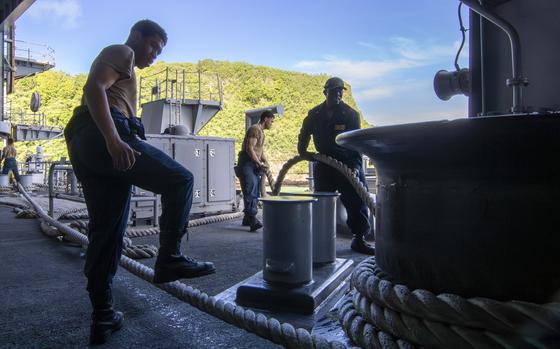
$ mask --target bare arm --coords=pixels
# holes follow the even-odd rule
[[[255,152],[254,147],[256,146],[257,142],[257,138],[251,137],[248,140],[247,144],[246,151],[249,156],[255,164],[259,167],[264,165],[260,158],[259,158]]]
[[[135,162],[135,155],[140,155],[140,153],[134,150],[127,144],[120,139],[113,121],[111,117],[106,91],[110,87],[119,79],[119,73],[112,68],[106,65],[97,65],[90,73],[84,88],[84,94],[91,116],[104,137],[107,149],[113,160],[113,165],[116,169],[124,171],[132,168]]]

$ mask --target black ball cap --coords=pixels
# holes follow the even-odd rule
[[[341,88],[345,90],[346,90],[346,88],[342,79],[338,77],[332,77],[327,80],[325,84],[324,89],[331,90],[329,89]]]

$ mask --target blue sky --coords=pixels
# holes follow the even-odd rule
[[[16,23],[16,39],[50,45],[55,51],[56,69],[73,74],[87,72],[93,59],[105,45],[125,42],[130,26],[138,19],[149,18],[161,24],[168,31],[169,41],[159,59],[168,62],[195,62],[202,59],[241,61],[293,71],[338,75],[351,85],[359,108],[370,123],[384,125],[465,117],[467,112],[467,99],[463,96],[456,96],[446,102],[438,100],[432,89],[432,78],[439,69],[451,70],[460,40],[457,16],[458,0],[296,0],[207,0],[201,1],[183,0],[137,1],[129,0],[37,0]],[[463,68],[468,65],[467,47],[459,62]],[[463,8],[464,20],[468,26],[468,12]]]

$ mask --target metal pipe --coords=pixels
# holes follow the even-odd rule
[[[198,73],[198,99],[200,102],[201,98],[201,71],[199,68]]]
[[[52,218],[54,214],[54,174],[55,169],[56,170],[73,170],[72,166],[69,166],[65,164],[57,163],[52,163],[49,169],[48,178],[49,203],[49,214]]]
[[[185,69],[183,69],[182,72],[182,99],[184,102],[185,98],[185,87],[186,89],[185,82]]]
[[[169,73],[169,67],[166,67],[166,71],[165,86],[165,98],[167,101],[168,97],[168,89]]]
[[[223,107],[223,91],[222,80],[220,79],[218,73],[217,76],[219,87],[219,93],[220,103],[220,107]]]
[[[78,194],[78,191],[77,178],[74,173],[74,172],[73,168],[72,170],[67,170],[67,176],[69,177],[70,181],[70,193],[74,195]]]
[[[485,65],[482,59],[480,59],[480,73],[481,71],[480,77],[481,81],[480,84],[481,90],[480,88],[481,98],[481,109],[482,115],[486,115],[487,111],[486,104],[486,88],[484,83],[485,75],[486,75],[485,70]],[[479,39],[480,57],[483,57],[485,53],[485,49],[484,47],[485,43],[484,39],[485,35],[485,29],[483,21],[480,15],[478,15],[479,29]]]
[[[175,83],[175,94],[174,99],[177,99],[177,90],[179,85],[178,84],[178,70],[176,70]]]
[[[522,98],[522,93],[521,88],[528,84],[528,80],[522,76],[522,62],[520,38],[515,28],[508,22],[478,3],[478,0],[459,0],[463,3],[477,13],[494,24],[501,29],[507,34],[510,41],[512,61],[512,72],[513,78],[506,81],[506,86],[513,86],[513,103],[512,112],[522,112],[524,109]]]

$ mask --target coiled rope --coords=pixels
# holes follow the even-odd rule
[[[62,212],[58,214],[57,220],[73,220],[84,219],[88,218],[87,209],[87,207],[83,207],[81,208],[76,208],[67,210]]]
[[[25,219],[33,219],[38,218],[38,216],[34,210],[30,209],[24,209],[14,208],[14,210],[16,213],[16,218]]]
[[[375,331],[384,331],[394,338],[402,338],[412,345],[439,348],[552,348],[560,344],[560,303],[551,303],[542,305],[520,301],[502,302],[485,298],[472,298],[468,299],[452,294],[442,294],[436,295],[426,290],[411,290],[405,285],[393,284],[375,263],[375,257],[365,260],[357,266],[352,275],[352,285],[356,289],[344,299],[344,304],[339,314],[343,328],[355,343],[362,345],[365,337],[365,324],[373,326]],[[372,346],[376,348],[385,348],[388,346]]]
[[[0,193],[6,193],[15,192],[15,191],[14,187],[10,186],[0,186]]]
[[[236,212],[232,213],[205,217],[197,219],[190,220],[188,224],[189,228],[198,226],[203,225],[226,221],[243,217],[244,213],[242,212]],[[137,228],[127,229],[125,233],[125,237],[141,237],[159,234],[160,232],[159,228],[154,227],[152,228]]]
[[[264,338],[289,348],[321,348],[342,349],[347,347],[342,343],[337,341],[328,341],[323,337],[312,335],[306,330],[301,328],[297,329],[289,323],[281,323],[276,319],[267,317],[263,314],[253,312],[237,305],[220,300],[197,289],[176,281],[171,283],[159,284],[153,284],[157,287],[201,310]],[[53,226],[68,239],[83,245],[89,244],[86,236],[66,225],[50,217],[29,195],[20,185],[19,190],[45,222]],[[120,265],[132,273],[148,282],[153,283],[154,270],[125,256],[121,256]]]
[[[123,240],[123,254],[131,258],[136,259],[152,258],[157,256],[158,249],[155,245],[149,244],[144,244],[134,245],[132,242],[131,237],[141,237],[159,234],[160,230],[154,227],[155,228],[135,229],[130,229],[125,232],[125,237]],[[88,222],[83,220],[77,220],[81,218],[87,218],[87,214],[76,214],[87,209],[83,208],[76,209],[71,209],[60,214],[58,220],[64,217],[68,218],[73,217],[78,219],[73,221],[68,225],[72,228],[87,236],[89,231]],[[201,225],[220,222],[241,217],[244,213],[233,213],[229,214],[226,214],[201,218],[189,221],[188,227],[200,226]],[[28,218],[36,218],[37,216],[34,210],[28,210],[24,212],[31,212],[34,216]]]
[[[363,317],[355,310],[351,297],[346,297],[342,300],[338,314],[339,321],[352,342],[361,348],[374,349],[416,349],[416,346],[405,340],[394,338],[391,334],[382,331],[365,321]]]
[[[147,244],[134,245],[131,239],[127,237],[123,237],[123,254],[130,258],[137,259],[141,259],[152,258],[158,255],[158,249],[155,245]]]
[[[122,253],[128,257],[135,259],[141,259],[152,258],[157,256],[158,250],[156,246],[149,244],[134,245],[131,239],[127,237],[123,237],[123,244]],[[87,221],[74,221],[69,224],[70,228],[74,229],[86,237],[88,234],[88,225]],[[49,235],[50,232],[46,234]]]

